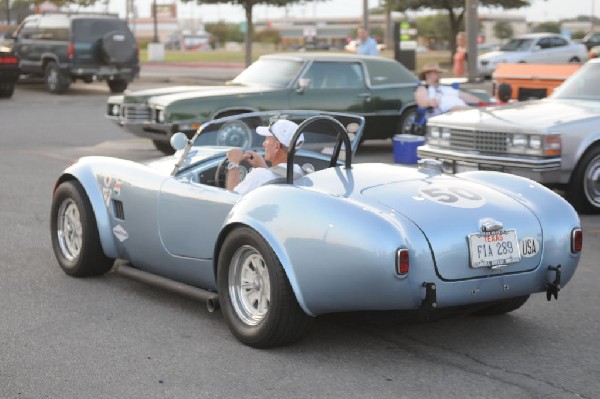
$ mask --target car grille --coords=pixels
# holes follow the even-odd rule
[[[125,122],[144,122],[150,120],[150,108],[146,106],[140,105],[124,105],[122,108],[122,116]]]
[[[507,146],[508,134],[504,132],[483,131],[471,130],[451,129],[450,147],[453,149],[468,150],[473,150],[489,152],[499,152],[503,153],[507,151]]]

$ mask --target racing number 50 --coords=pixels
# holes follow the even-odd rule
[[[483,198],[477,194],[470,191],[462,188],[452,187],[434,187],[432,188],[424,189],[420,191],[437,201],[449,204],[459,201],[463,199],[471,201],[479,201]]]

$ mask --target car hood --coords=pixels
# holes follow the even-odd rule
[[[129,103],[139,103],[144,102],[151,97],[158,96],[168,95],[178,93],[203,91],[204,90],[212,90],[223,86],[209,86],[189,85],[184,86],[176,86],[157,88],[124,93],[124,102]]]
[[[528,237],[534,237],[538,243],[542,243],[542,230],[539,222],[531,210],[511,197],[492,188],[476,182],[466,180],[456,176],[441,175],[424,178],[411,178],[386,184],[373,186],[362,190],[362,194],[411,220],[423,231],[429,242],[434,259],[437,272],[444,279],[452,280],[476,278],[491,274],[490,268],[484,267],[474,268],[470,266],[470,257],[467,243],[469,235],[480,233],[483,221],[487,219],[499,222],[503,225],[503,230],[515,230],[518,240]],[[535,269],[539,265],[541,258],[541,250],[534,256],[524,257],[518,262],[509,264],[504,270],[505,273],[517,273]],[[519,253],[519,249],[515,249],[515,254]]]
[[[282,90],[263,86],[250,86],[236,85],[234,86],[212,86],[203,88],[200,90],[176,93],[168,95],[154,97],[148,102],[153,105],[166,106],[174,102],[178,102],[190,100],[196,100],[199,98],[204,98],[224,96],[228,97],[241,96],[249,94],[260,94],[268,92]]]
[[[584,119],[599,118],[600,112],[600,102],[596,101],[572,100],[565,100],[548,98],[546,99],[521,102],[501,106],[478,108],[444,114],[432,118],[427,122],[432,125],[452,125],[459,124],[463,126],[484,129],[488,127],[501,128],[511,131],[519,132],[536,130],[542,132],[550,130],[555,131],[565,124],[576,121],[580,122]]]
[[[528,51],[505,51],[495,50],[497,51],[492,51],[484,54],[478,57],[479,62],[480,61],[505,62],[511,62],[516,60],[521,56],[531,53]]]

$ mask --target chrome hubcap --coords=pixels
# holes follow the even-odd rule
[[[79,256],[81,251],[83,238],[82,235],[82,225],[79,211],[75,203],[72,199],[66,199],[60,206],[57,216],[57,230],[58,242],[62,253],[65,258],[70,261],[74,260]]]
[[[246,245],[237,250],[232,259],[229,271],[229,292],[233,307],[239,318],[247,325],[257,325],[264,319],[269,309],[271,292],[269,275],[267,266],[261,254],[253,247]]]

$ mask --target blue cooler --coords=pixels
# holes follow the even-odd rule
[[[407,134],[396,134],[393,138],[394,163],[411,164],[417,164],[418,160],[417,153],[417,148],[425,143],[425,138],[422,136]]]

